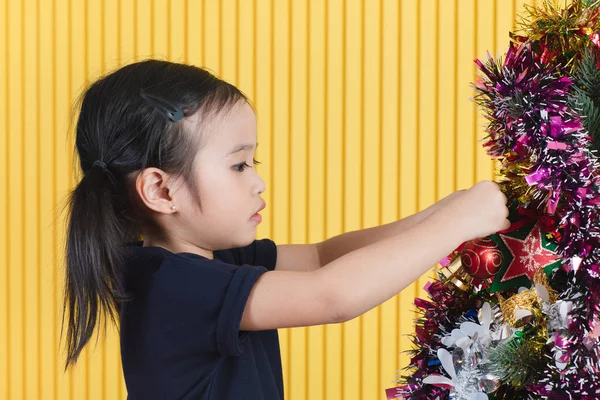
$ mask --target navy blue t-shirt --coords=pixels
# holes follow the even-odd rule
[[[248,247],[214,252],[215,260],[189,253],[174,253],[158,247],[130,246],[124,285],[131,298],[122,305],[120,320],[121,353],[124,376],[130,400],[165,399],[199,399],[208,400],[245,399],[260,400],[283,399],[283,384],[278,334],[276,330],[248,332],[239,330],[242,315],[251,289],[261,274],[276,267],[276,246],[271,240],[256,240]]]

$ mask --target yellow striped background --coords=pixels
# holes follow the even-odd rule
[[[492,177],[493,166],[476,141],[481,138],[483,122],[469,98],[474,94],[468,84],[474,79],[474,58],[505,51],[516,12],[522,11],[522,0],[103,0],[0,0],[0,321],[0,399],[124,399],[127,393],[121,376],[118,339],[113,330],[95,346],[89,346],[74,370],[63,373],[63,351],[58,347],[62,304],[64,223],[61,213],[68,190],[74,182],[72,138],[67,138],[72,101],[87,83],[121,65],[150,56],[205,66],[240,87],[253,101],[258,111],[260,172],[267,182],[265,220],[259,230],[259,237],[270,237],[279,243],[312,243],[343,232],[389,222],[414,213],[455,190]],[[381,399],[385,388],[393,385],[397,370],[407,364],[408,334],[413,331],[411,301],[426,281],[422,279],[396,297],[362,317],[341,325],[281,330],[286,398],[293,400]],[[398,260],[398,272],[411,267]]]

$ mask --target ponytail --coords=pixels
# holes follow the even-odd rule
[[[120,273],[127,237],[126,221],[120,217],[115,200],[119,198],[118,182],[103,162],[96,162],[92,168],[88,170],[70,196],[69,203],[70,208],[66,246],[66,273],[65,300],[63,312],[63,320],[68,312],[67,334],[66,338],[67,350],[66,367],[74,365],[83,348],[93,335],[97,322],[102,320],[106,329],[107,316],[115,324],[119,304],[124,298]]]

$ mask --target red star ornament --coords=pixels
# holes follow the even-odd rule
[[[531,281],[537,269],[545,267],[557,261],[558,257],[556,253],[543,247],[542,244],[542,233],[537,223],[524,239],[516,238],[502,234],[499,235],[513,257],[500,282],[504,282],[522,276],[527,276]]]

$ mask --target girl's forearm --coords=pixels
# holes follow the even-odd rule
[[[317,249],[321,266],[326,265],[346,254],[364,247],[397,235],[410,229],[427,217],[435,210],[436,204],[422,211],[397,221],[380,226],[349,232],[338,235],[317,244]]]
[[[317,271],[334,290],[331,297],[340,321],[345,321],[356,317],[384,302],[404,289],[465,240],[462,227],[452,216],[445,213],[432,213],[410,228],[372,244],[346,254]]]

